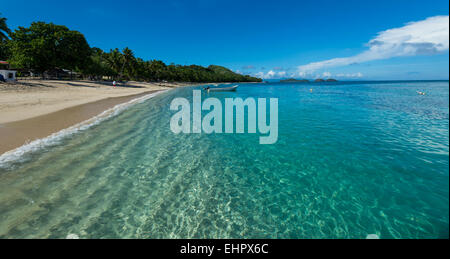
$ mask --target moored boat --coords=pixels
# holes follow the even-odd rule
[[[227,87],[222,87],[211,88],[209,87],[203,89],[207,91],[209,91],[207,92],[212,91],[236,91],[236,90],[238,86],[239,85],[233,85],[235,86]]]

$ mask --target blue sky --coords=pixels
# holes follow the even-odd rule
[[[163,1],[92,1],[79,0],[75,2],[45,1],[0,0],[0,11],[8,20],[8,24],[13,30],[19,26],[29,26],[32,21],[42,21],[65,25],[84,34],[91,46],[99,47],[105,50],[128,47],[134,50],[136,56],[146,59],[160,59],[167,63],[208,65],[212,64],[223,65],[241,73],[263,76],[267,78],[290,77],[333,77],[341,79],[449,79],[448,25],[449,1],[434,0],[420,1],[411,0],[345,1],[330,0],[298,1],[193,0]],[[392,50],[393,46],[398,46],[397,37],[392,38],[386,30],[405,27],[409,22],[419,22],[410,29],[397,29],[395,33],[413,33],[418,38],[437,26],[445,26],[445,18],[447,25],[447,41],[442,45],[442,38],[431,37],[424,40],[432,40],[434,45],[430,48],[427,42],[419,42],[415,45],[400,43],[405,48]],[[436,20],[425,20],[437,16],[442,16]],[[346,58],[336,62],[335,58]]]

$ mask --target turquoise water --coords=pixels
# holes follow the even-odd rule
[[[259,134],[173,134],[168,125],[174,112],[169,110],[170,101],[176,97],[192,98],[192,88],[175,89],[133,106],[113,117],[34,152],[25,153],[20,161],[3,163],[0,167],[0,238],[64,238],[69,234],[75,234],[82,238],[364,238],[369,234],[376,234],[382,238],[449,238],[449,82],[385,82],[309,84],[292,83],[242,84],[236,93],[211,93],[202,97],[279,97],[279,138],[275,145],[259,145]],[[416,91],[426,91],[426,96],[417,95]]]

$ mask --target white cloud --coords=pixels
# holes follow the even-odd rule
[[[441,53],[449,49],[449,16],[434,16],[421,21],[411,22],[402,27],[391,29],[378,33],[378,35],[367,43],[369,49],[355,56],[340,58],[336,58],[319,62],[315,62],[304,65],[298,67],[298,75],[303,76],[309,72],[325,68],[342,66],[375,60],[388,59],[393,57],[410,56]]]
[[[336,77],[347,78],[359,78],[363,77],[363,74],[360,72],[356,72],[358,73],[340,73],[335,75]]]
[[[305,78],[307,75],[308,74],[304,71],[299,71],[298,74],[298,76]]]
[[[286,76],[286,72],[284,71],[280,71],[279,73],[278,71],[278,76],[281,77],[282,77]]]
[[[257,72],[259,73],[254,74],[254,76],[264,79],[272,79],[276,78],[285,77],[286,75],[286,71],[282,71],[276,72],[272,70],[271,70],[266,73],[262,72]]]
[[[276,72],[272,70],[269,71],[265,73],[261,71],[262,72],[255,73],[252,75],[263,79],[275,79],[289,77],[293,77],[293,78],[300,75],[303,78],[329,78],[333,77],[346,78],[360,78],[364,76],[361,72],[353,73],[346,73],[332,74],[331,72],[315,73],[304,72],[294,73],[287,73],[286,71],[282,71]]]
[[[329,72],[323,72],[322,76],[326,78],[327,78],[331,77],[331,73]]]

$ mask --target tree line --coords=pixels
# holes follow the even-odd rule
[[[0,60],[7,60],[15,68],[25,71],[30,71],[41,75],[63,69],[75,72],[85,78],[93,80],[101,80],[105,78],[117,80],[156,81],[201,82],[260,82],[261,79],[245,75],[238,74],[222,66],[212,65],[206,67],[195,65],[186,66],[173,64],[167,65],[160,60],[144,60],[135,56],[132,50],[127,47],[122,50],[116,48],[107,52],[95,47],[90,47],[82,33],[71,30],[65,26],[42,22],[34,22],[28,27],[19,27],[12,32],[6,25],[6,18],[0,17]]]

